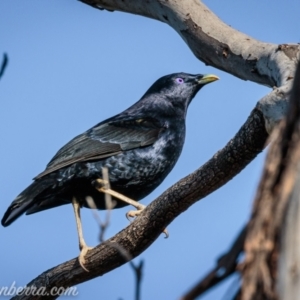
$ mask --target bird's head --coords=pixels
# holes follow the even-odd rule
[[[157,80],[148,90],[145,94],[143,98],[150,96],[155,99],[163,98],[167,100],[173,106],[177,108],[181,108],[185,111],[193,98],[202,87],[207,84],[220,79],[216,76],[211,74],[207,75],[198,74],[194,75],[185,73],[176,73],[164,76]]]

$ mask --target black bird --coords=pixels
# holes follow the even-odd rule
[[[81,252],[79,259],[82,266],[84,265],[84,256],[88,249],[83,238],[80,219],[80,207],[90,207],[87,200],[92,198],[98,209],[105,209],[104,190],[99,191],[95,182],[103,177],[102,168],[107,168],[111,190],[136,200],[140,200],[153,191],[164,179],[173,168],[181,153],[185,138],[185,121],[188,106],[198,91],[206,84],[219,79],[216,75],[194,75],[183,73],[176,73],[159,78],[148,90],[139,101],[121,113],[100,123],[73,139],[58,151],[41,174],[34,178],[34,182],[21,193],[11,204],[5,213],[1,222],[3,226],[8,226],[24,213],[30,214],[62,205],[72,203],[74,207],[79,237],[79,244]],[[124,203],[116,193],[117,198],[113,197],[116,202],[116,207],[121,207],[133,203],[129,202]],[[136,203],[135,207],[140,210],[145,207]]]

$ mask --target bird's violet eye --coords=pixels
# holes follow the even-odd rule
[[[179,84],[181,84],[185,81],[181,78],[176,78],[176,82]]]

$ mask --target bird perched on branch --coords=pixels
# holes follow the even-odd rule
[[[78,260],[84,269],[84,256],[89,249],[84,241],[81,227],[80,208],[90,206],[87,200],[92,198],[97,209],[105,209],[104,193],[111,193],[116,203],[116,208],[131,204],[138,209],[137,213],[129,212],[129,216],[137,215],[145,206],[125,197],[139,201],[153,191],[165,178],[174,166],[178,159],[182,150],[185,138],[185,121],[188,106],[198,91],[205,85],[219,79],[214,75],[194,75],[183,73],[176,73],[159,78],[147,91],[139,101],[121,113],[98,124],[82,134],[77,136],[59,150],[49,163],[44,171],[34,178],[34,182],[21,193],[11,204],[5,213],[1,222],[3,226],[8,226],[24,213],[31,214],[62,205],[72,203],[74,208],[79,238],[80,255]],[[111,190],[106,190],[100,187],[103,168],[107,168]]]

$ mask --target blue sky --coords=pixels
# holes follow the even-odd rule
[[[189,109],[187,121],[187,134],[184,150],[175,168],[159,188],[141,202],[147,204],[178,180],[204,163],[228,142],[243,124],[258,100],[270,90],[266,87],[244,81],[205,65],[196,59],[186,45],[172,28],[163,23],[133,15],[115,12],[99,11],[74,0],[60,1],[15,0],[0,2],[0,55],[6,51],[9,56],[9,65],[0,83],[0,135],[1,141],[0,154],[0,212],[1,216],[14,198],[30,184],[32,178],[43,170],[56,151],[73,137],[101,121],[125,109],[137,101],[156,79],[167,74],[181,71],[191,73],[214,73],[222,79],[205,87],[195,98]],[[262,168],[264,155],[261,155],[240,174],[225,186],[194,205],[168,226],[170,238],[166,240],[162,236],[136,260],[145,259],[144,277],[142,285],[142,299],[177,299],[194,283],[213,267],[217,257],[227,249],[249,216],[251,205]],[[8,228],[0,228],[1,249],[0,264],[0,286],[9,286],[15,281],[17,286],[23,286],[44,271],[78,255],[78,242],[72,207],[68,205],[30,216],[23,216]],[[275,43],[300,42],[299,25],[300,2],[295,0],[281,1],[226,1],[210,0],[205,2],[220,18],[233,27],[263,41]],[[133,299],[134,289],[134,276],[129,266],[125,265],[112,272],[78,286],[78,299]],[[85,208],[82,212],[85,237],[89,245],[97,245],[98,228],[91,212]],[[110,237],[128,225],[125,215],[128,207],[113,212],[110,226],[106,238]],[[233,290],[235,279],[231,279],[225,284],[204,296],[205,300],[225,299]]]

